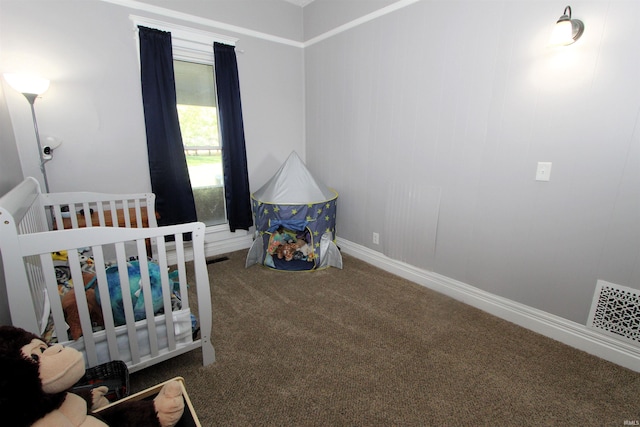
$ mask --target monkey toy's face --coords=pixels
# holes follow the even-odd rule
[[[33,362],[38,364],[39,368],[39,376],[42,383],[42,388],[45,393],[58,393],[68,389],[74,385],[84,375],[85,371],[84,361],[82,353],[70,347],[64,347],[59,344],[49,346],[41,340],[33,338],[31,342],[25,345],[21,349],[22,355]]]

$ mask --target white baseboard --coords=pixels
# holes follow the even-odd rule
[[[241,250],[249,249],[253,241],[251,233],[241,231],[236,233],[226,232],[219,233],[214,237],[209,239],[205,238],[204,251],[205,257],[214,257],[223,254]],[[177,262],[174,245],[171,241],[167,245],[168,254],[167,259],[170,264]],[[193,251],[188,245],[185,249],[185,256],[187,260],[193,260]]]
[[[337,244],[343,252],[391,273],[475,307],[503,319],[588,353],[640,373],[640,348],[630,344],[602,334],[585,326],[569,320],[484,291],[462,282],[391,259],[383,254],[341,238],[337,238]]]
[[[205,245],[205,256],[209,257],[240,250],[248,250],[251,246],[253,239],[251,235],[246,235],[218,241],[206,242]]]

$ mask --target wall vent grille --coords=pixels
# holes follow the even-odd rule
[[[590,312],[588,324],[590,327],[629,341],[636,345],[640,344],[640,290],[625,287],[599,280],[597,284]]]

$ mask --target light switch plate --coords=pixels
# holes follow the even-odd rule
[[[551,162],[538,162],[537,166],[536,175],[536,181],[549,181],[550,179],[551,170],[552,164]]]

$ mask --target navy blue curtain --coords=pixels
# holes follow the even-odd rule
[[[236,56],[234,47],[214,42],[214,57],[219,116],[219,125],[222,141],[222,157],[227,217],[230,229],[232,232],[238,229],[248,230],[253,224],[251,208],[244,131]]]
[[[156,210],[160,216],[158,225],[169,225],[197,221],[194,199],[188,171],[178,119],[171,39],[171,33],[139,26],[140,55],[142,91],[151,182],[153,191],[156,195]]]

